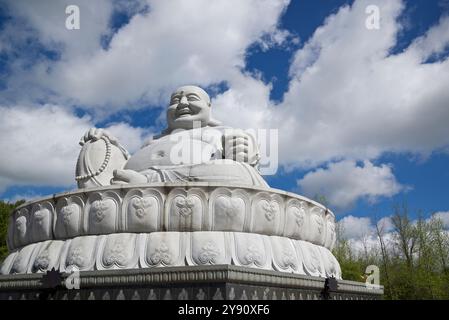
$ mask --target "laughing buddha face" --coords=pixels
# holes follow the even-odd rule
[[[210,120],[210,109],[211,105],[209,96],[204,90],[196,86],[184,86],[177,89],[171,96],[170,104],[167,111],[167,119],[169,130],[180,129],[190,129],[194,128],[194,123],[196,122],[201,123],[201,127],[207,126]]]

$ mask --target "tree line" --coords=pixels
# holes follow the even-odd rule
[[[5,202],[0,200],[0,262],[2,262],[4,258],[8,255],[8,251],[6,243],[8,223],[9,223],[9,217],[13,210],[13,209],[22,204],[26,201],[22,200],[21,200],[14,203]]]
[[[365,273],[367,266],[374,265],[380,269],[380,284],[384,286],[384,299],[449,299],[449,231],[445,230],[443,222],[436,216],[427,219],[418,211],[417,219],[412,220],[407,204],[394,205],[390,218],[391,224],[388,229],[385,223],[375,223],[371,236],[360,239],[357,248],[352,241],[347,239],[343,236],[344,232],[340,224],[337,228],[337,244],[333,251],[341,266],[343,279],[364,282],[367,277]]]

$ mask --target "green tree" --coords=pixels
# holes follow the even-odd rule
[[[9,217],[13,210],[13,209],[22,204],[26,201],[22,200],[21,200],[14,203],[5,202],[0,200],[0,261],[4,261],[2,260],[7,256],[8,252],[6,242],[8,225],[9,221]]]
[[[392,230],[386,230],[384,225],[377,223],[374,230],[377,241],[377,245],[364,246],[363,250],[355,249],[348,240],[341,236],[342,232],[341,226],[337,226],[337,243],[333,251],[341,266],[343,279],[358,281],[364,281],[364,272],[366,267],[371,264],[377,265],[380,269],[380,277],[381,283],[384,287],[384,299],[449,299],[449,232],[445,230],[443,222],[434,216],[425,220],[423,212],[418,212],[416,220],[411,218],[410,210],[406,204],[395,205],[391,214]]]

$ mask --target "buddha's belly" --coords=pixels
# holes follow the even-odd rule
[[[210,144],[199,140],[191,139],[186,139],[180,142],[168,141],[152,144],[143,148],[134,154],[129,160],[125,166],[125,169],[131,169],[139,172],[155,166],[159,166],[194,165],[208,162],[208,161],[221,158],[221,152],[217,148]]]

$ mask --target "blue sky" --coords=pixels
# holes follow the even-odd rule
[[[236,127],[279,128],[281,166],[276,175],[265,177],[272,187],[312,196],[323,194],[340,219],[346,216],[380,218],[390,215],[392,204],[407,202],[414,213],[421,209],[428,217],[433,212],[449,212],[449,97],[447,91],[449,83],[449,2],[444,0],[399,0],[347,1],[327,0],[218,2],[213,5],[200,1],[164,4],[151,1],[63,1],[58,3],[43,1],[0,1],[0,132],[2,136],[0,159],[0,199],[11,200],[47,195],[75,188],[73,175],[80,135],[90,126],[106,127],[121,139],[132,153],[145,139],[164,128],[163,118],[169,92],[181,84],[194,83],[206,88],[213,98],[214,115],[225,123]],[[64,29],[65,8],[69,3],[80,6],[81,30]],[[364,25],[367,15],[364,9],[374,3],[380,10],[380,30],[371,31]]]

